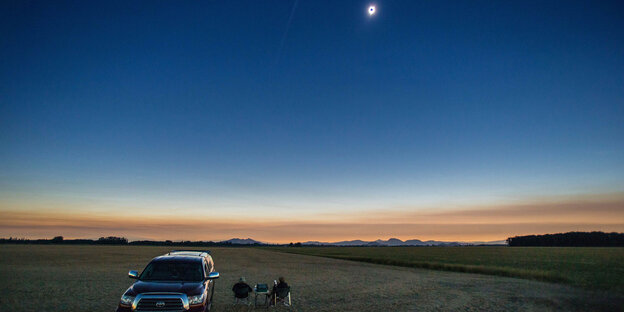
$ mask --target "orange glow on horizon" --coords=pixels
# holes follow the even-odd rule
[[[575,199],[533,202],[493,206],[482,206],[459,210],[434,211],[430,210],[423,211],[406,209],[372,211],[365,214],[338,213],[331,215],[321,215],[306,220],[258,218],[239,219],[231,218],[193,218],[188,215],[155,215],[147,217],[138,215],[108,215],[100,213],[78,213],[63,211],[25,211],[0,209],[0,237],[47,238],[59,235],[69,238],[95,238],[103,236],[124,236],[132,240],[148,239],[153,240],[191,240],[216,241],[234,238],[252,238],[263,242],[284,243],[302,241],[322,241],[329,242],[358,239],[367,240],[385,239],[389,238],[456,241],[484,241],[503,240],[510,236],[575,231],[589,231],[624,232],[624,196],[600,196],[583,200]]]

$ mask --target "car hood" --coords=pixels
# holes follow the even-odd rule
[[[129,295],[135,296],[142,293],[155,292],[168,292],[183,293],[189,296],[200,294],[203,292],[203,282],[162,282],[152,281],[148,282],[144,281],[137,281],[127,290],[126,294]]]

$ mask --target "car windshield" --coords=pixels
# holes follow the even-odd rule
[[[175,262],[173,261],[169,262],[159,261],[150,263],[140,275],[139,279],[145,281],[199,281],[203,280],[203,270],[200,262]]]

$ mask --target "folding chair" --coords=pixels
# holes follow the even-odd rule
[[[247,288],[245,287],[236,287],[232,290],[234,290],[234,298],[235,296],[234,304],[241,304],[250,305],[251,303],[249,299],[249,293]]]
[[[293,304],[291,304],[291,299],[290,286],[286,287],[275,288],[274,305],[275,306],[277,306],[277,303],[280,302],[289,307]]]
[[[242,298],[235,297],[234,305],[241,304],[249,306],[251,305],[251,302],[250,302],[248,297]]]

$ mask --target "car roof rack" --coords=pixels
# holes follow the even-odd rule
[[[210,251],[208,250],[172,250],[166,255],[170,255],[173,253],[180,253],[189,252],[200,253],[200,255],[205,254],[210,255]]]

